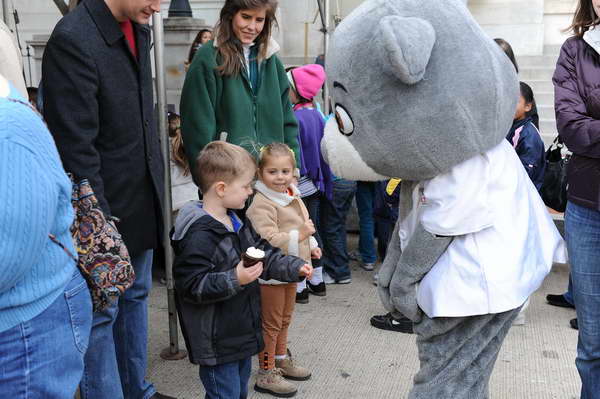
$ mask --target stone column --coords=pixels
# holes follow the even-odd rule
[[[184,17],[173,17],[164,19],[165,55],[166,82],[167,94],[167,104],[173,104],[178,113],[181,93],[185,77],[185,70],[184,63],[187,59],[191,45],[200,29],[210,28],[203,19]]]

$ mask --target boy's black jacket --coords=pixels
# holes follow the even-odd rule
[[[246,249],[252,246],[262,249],[265,253],[264,270],[261,278],[267,280],[273,278],[281,281],[296,282],[300,280],[299,270],[306,262],[293,256],[286,256],[278,249],[273,247],[256,233],[248,220],[244,220],[244,224],[237,233],[229,231],[224,225],[213,218],[196,205],[195,215],[185,228],[183,237],[177,237],[178,224],[182,215],[178,216],[172,243],[176,255],[174,263],[174,272],[177,308],[181,322],[183,334],[191,362],[198,365],[212,366],[244,359],[261,351],[264,347],[261,322],[259,282],[255,281],[245,286],[240,286],[235,269]]]

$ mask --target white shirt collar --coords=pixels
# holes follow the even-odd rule
[[[585,42],[589,45],[599,54],[600,54],[600,29],[596,29],[596,26],[594,26],[584,33],[583,38]]]

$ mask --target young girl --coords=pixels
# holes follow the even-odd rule
[[[508,42],[501,38],[495,38],[494,40],[508,57],[514,66],[518,75],[519,73],[519,69],[513,50],[511,46]],[[527,112],[527,116],[532,118],[532,122],[539,131],[539,116],[536,104],[534,99],[531,106],[531,109]]]
[[[212,40],[212,31],[208,29],[202,29],[198,33],[190,47],[190,52],[189,50],[188,58],[185,62],[185,67],[187,72],[193,60],[195,54],[198,50],[202,46]]]
[[[545,153],[544,144],[541,138],[538,130],[533,123],[532,117],[527,114],[531,112],[534,101],[533,92],[530,86],[523,82],[520,82],[520,95],[516,110],[513,124],[506,138],[515,149],[528,174],[536,188],[539,192],[543,183],[545,167]]]
[[[323,135],[325,123],[323,116],[315,107],[313,99],[325,82],[326,75],[322,66],[315,64],[309,64],[296,68],[290,69],[287,74],[290,85],[289,97],[294,106],[294,111],[299,127],[298,141],[300,148],[300,177],[298,181],[298,188],[302,199],[308,210],[310,219],[314,221],[316,230],[314,235],[320,248],[323,247],[319,230],[319,212],[322,195],[331,200],[332,196],[332,175],[329,167],[322,157],[320,146]],[[313,277],[308,281],[304,280],[297,285],[296,303],[309,303],[309,292],[315,295],[326,296],[326,288],[323,280],[321,263],[320,259],[313,259],[313,266],[314,270]]]
[[[174,113],[169,113],[168,118],[169,127],[170,149],[171,157],[170,166],[172,197],[172,203],[173,221],[177,213],[182,206],[189,201],[198,199],[198,190],[192,179],[189,166],[184,152],[180,126],[180,118],[178,114]]]
[[[310,219],[306,208],[300,198],[298,188],[293,184],[296,161],[293,153],[287,145],[280,143],[274,143],[262,148],[259,158],[259,179],[255,185],[256,193],[246,215],[252,223],[257,233],[267,240],[272,245],[280,248],[285,254],[298,256],[310,264],[312,259],[321,259],[321,250],[312,236],[315,232],[314,224]],[[265,345],[264,351],[258,354],[260,369],[255,388],[256,391],[284,397],[293,396],[297,390],[294,385],[286,381],[282,377],[294,380],[308,380],[311,375],[310,371],[293,363],[290,352],[287,348],[287,334],[295,304],[296,284],[270,280],[261,282],[261,298],[263,330]]]

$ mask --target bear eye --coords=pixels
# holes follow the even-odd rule
[[[336,103],[335,110],[335,116],[339,129],[341,133],[347,136],[351,136],[354,131],[354,124],[351,117],[342,105]]]

